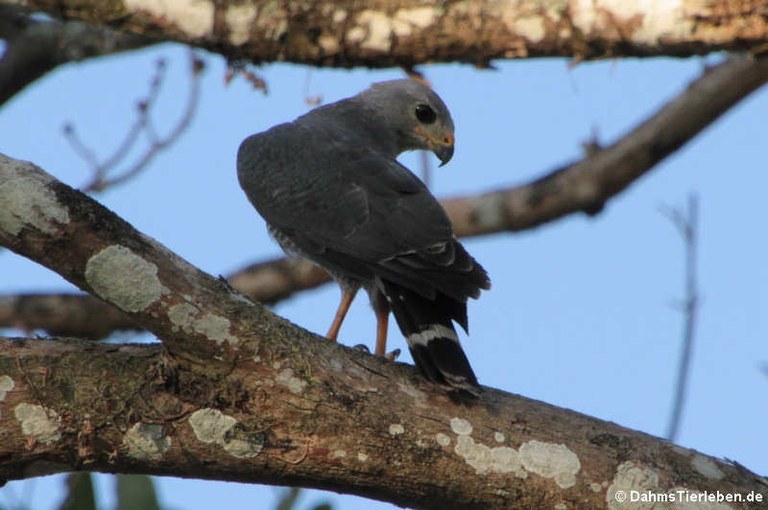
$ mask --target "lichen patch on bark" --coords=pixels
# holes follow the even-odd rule
[[[171,321],[177,328],[186,333],[203,335],[212,341],[219,343],[227,342],[231,345],[235,345],[239,344],[239,340],[230,333],[231,322],[227,318],[208,312],[203,312],[195,306],[189,303],[180,303],[169,308],[168,316]]]
[[[633,491],[645,492],[650,491],[658,491],[659,485],[659,476],[655,471],[649,468],[638,465],[631,461],[625,461],[617,467],[617,470],[612,483],[608,488],[606,494],[606,502],[610,510],[621,510],[626,508],[624,499]],[[647,504],[638,502],[633,505],[633,510],[649,510],[653,507],[653,503]],[[620,495],[617,499],[617,493]]]
[[[490,447],[477,441],[471,437],[474,429],[470,422],[461,418],[455,417],[450,420],[450,428],[457,436],[454,452],[463,458],[478,474],[497,473],[511,473],[520,478],[527,478],[529,473],[553,479],[560,488],[569,488],[576,484],[576,476],[582,467],[576,454],[564,445],[549,443],[533,440],[522,444],[519,450],[505,446]],[[450,438],[444,434],[438,434],[435,439],[442,446],[450,445]],[[494,434],[494,440],[499,444],[505,440],[505,435],[497,430]]]
[[[555,444],[533,440],[522,444],[519,449],[520,461],[524,469],[530,472],[546,478],[552,478],[559,487],[564,489],[574,486],[576,482],[576,476],[581,468],[579,457],[564,444]]]
[[[171,446],[172,442],[171,438],[165,435],[162,426],[158,424],[147,424],[139,422],[131,427],[125,434],[123,440],[123,445],[126,449],[128,455],[139,460],[159,460],[163,455]]]
[[[84,276],[86,280],[96,294],[126,312],[139,312],[144,310],[155,302],[162,296],[164,289],[158,277],[158,269],[156,265],[148,261],[127,247],[120,245],[110,245],[93,255],[87,262]]]
[[[249,433],[238,427],[239,423],[234,417],[226,415],[215,409],[206,408],[193,412],[189,419],[189,423],[196,437],[203,443],[220,445],[228,454],[238,458],[249,458],[254,457],[262,451],[264,442],[263,434],[256,433]]]
[[[160,19],[172,20],[180,29],[192,37],[204,37],[212,32],[214,19],[214,2],[192,0],[160,1],[155,0],[124,0],[127,11],[145,11],[155,18]]]
[[[293,394],[301,394],[307,385],[307,382],[295,376],[293,369],[287,368],[278,373],[275,379],[276,382],[288,388]]]
[[[0,155],[0,205],[0,229],[13,236],[17,235],[25,228],[33,228],[48,234],[53,234],[63,225],[70,222],[68,207],[61,204],[54,193],[47,187],[52,181],[48,176],[38,171],[29,171],[25,162],[20,165],[9,158]]]
[[[720,469],[714,461],[700,454],[695,454],[691,462],[693,468],[702,475],[713,480],[721,480],[726,476]]]
[[[14,381],[10,376],[6,375],[0,375],[0,403],[5,399],[6,394],[14,389],[15,385]]]
[[[21,403],[14,408],[15,417],[20,423],[22,434],[32,437],[38,442],[45,444],[49,444],[57,441],[62,437],[59,429],[60,418],[57,412],[51,409],[46,409],[37,404]]]

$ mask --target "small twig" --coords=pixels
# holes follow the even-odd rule
[[[193,119],[199,102],[200,82],[200,75],[204,67],[203,61],[190,51],[191,76],[190,81],[190,93],[182,116],[170,133],[164,137],[159,135],[155,129],[151,116],[152,109],[155,105],[165,78],[166,64],[164,60],[158,61],[156,73],[151,82],[148,95],[137,104],[137,118],[116,150],[101,163],[91,149],[84,144],[71,124],[64,126],[64,134],[74,149],[92,168],[93,174],[89,182],[83,186],[83,192],[102,191],[109,187],[122,183],[143,171],[158,154],[179,139]],[[127,157],[129,153],[137,144],[142,133],[147,139],[148,147],[137,161],[121,172],[113,172]]]
[[[691,194],[688,199],[687,211],[665,207],[661,211],[675,226],[684,242],[685,250],[685,299],[683,303],[684,324],[681,354],[678,367],[677,380],[671,415],[667,429],[666,438],[671,441],[675,441],[679,432],[683,408],[685,403],[695,336],[697,314],[700,302],[697,278],[697,243],[698,231],[699,203],[697,194]]]
[[[323,100],[322,96],[318,94],[310,95],[310,85],[312,73],[312,69],[308,69],[305,77],[303,94],[306,106],[311,107],[315,107],[321,104]]]
[[[432,170],[431,163],[429,155],[427,151],[420,151],[421,172],[421,176],[422,180],[427,187],[427,188],[431,188],[431,178]]]
[[[247,62],[242,60],[229,60],[224,79],[225,85],[229,85],[234,78],[238,76],[243,76],[252,86],[255,89],[261,90],[264,95],[268,95],[268,87],[265,80],[250,69],[251,65]]]

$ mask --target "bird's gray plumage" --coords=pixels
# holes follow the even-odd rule
[[[427,377],[459,388],[478,384],[456,337],[444,339],[454,320],[467,330],[466,301],[490,286],[486,273],[454,237],[450,221],[439,203],[417,177],[395,160],[404,150],[431,149],[446,163],[453,153],[453,122],[445,104],[431,89],[411,79],[379,83],[356,96],[318,108],[297,119],[251,136],[242,143],[238,153],[238,177],[247,197],[267,222],[272,235],[286,251],[304,256],[327,269],[345,288],[364,287],[374,302],[387,300],[418,364]],[[447,344],[442,349],[445,359],[429,360],[428,345]]]

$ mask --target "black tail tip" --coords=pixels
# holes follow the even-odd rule
[[[410,335],[408,339],[412,356],[417,366],[428,379],[452,389],[469,393],[475,396],[479,396],[480,386],[466,356],[458,342],[455,332],[451,335],[430,338],[424,332],[414,335]]]

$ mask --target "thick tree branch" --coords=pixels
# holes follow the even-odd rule
[[[595,148],[585,159],[557,170],[522,186],[498,190],[475,196],[450,198],[443,201],[458,235],[464,237],[483,235],[531,228],[576,212],[598,213],[607,201],[621,192],[717,119],[721,115],[768,80],[768,59],[734,58],[706,71],[676,98],[615,143],[605,148]],[[89,296],[81,296],[79,311],[69,308],[74,320],[63,323],[47,313],[39,314],[34,311],[50,309],[50,303],[60,301],[56,296],[10,296],[0,299],[0,327],[16,327],[27,331],[43,329],[53,333],[92,337],[95,333],[104,334],[116,329],[131,329],[132,322],[117,318],[116,313],[102,313],[104,307]],[[330,280],[325,272],[306,262],[276,259],[251,266],[228,277],[233,286],[259,302],[272,303],[288,297],[298,291],[315,287]],[[80,330],[74,319],[89,315],[85,328]],[[76,307],[78,297],[66,296],[67,307]],[[98,315],[87,314],[90,309]]]
[[[31,164],[0,156],[0,200],[8,206],[0,210],[0,244],[55,270],[70,281],[118,307],[163,341],[163,347],[128,345],[116,346],[57,340],[0,340],[0,478],[13,479],[72,469],[160,474],[328,488],[419,508],[552,508],[558,505],[579,509],[618,508],[619,491],[707,491],[766,498],[764,481],[737,464],[723,462],[649,436],[547,405],[487,388],[479,399],[449,394],[415,374],[413,369],[329,342],[292,325],[232,291],[220,281],[196,269],[82,193],[73,190]],[[741,501],[722,508],[754,507]]]
[[[266,3],[256,0],[241,2],[199,2],[184,0],[153,2],[81,0],[1,0],[7,4],[42,10],[54,15],[113,25],[118,29],[203,47],[227,56],[260,62],[285,61],[305,64],[346,67],[360,66],[381,67],[455,61],[484,65],[495,59],[546,56],[566,56],[583,59],[625,56],[672,55],[681,56],[748,49],[768,42],[768,11],[764,2],[736,2],[725,0],[702,2],[586,1],[552,2],[543,0],[497,1],[493,0],[425,2],[421,0],[389,0],[382,2],[331,1]]]
[[[73,61],[141,48],[156,42],[144,36],[117,32],[108,28],[95,28],[86,23],[79,21],[57,22],[34,19],[6,5],[0,5],[0,39],[5,40],[7,45],[0,61],[0,106],[31,83],[60,65]]]

